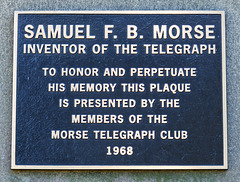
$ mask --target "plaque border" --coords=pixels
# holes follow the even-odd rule
[[[13,70],[12,105],[12,134],[11,157],[11,169],[36,169],[59,170],[187,170],[222,169],[228,169],[227,142],[227,106],[226,83],[226,64],[225,25],[225,11],[201,11],[175,10],[171,11],[167,10],[161,11],[152,10],[142,11],[143,10],[135,11],[124,11],[99,11],[94,11],[14,11],[14,31],[13,64]],[[15,161],[16,139],[16,108],[17,86],[17,66],[18,26],[18,14],[117,14],[121,15],[126,14],[134,14],[138,15],[143,14],[177,14],[181,15],[184,14],[188,15],[193,14],[207,14],[205,15],[213,14],[217,14],[221,15],[221,29],[222,37],[221,41],[222,47],[222,88],[223,120],[223,165],[16,165]]]

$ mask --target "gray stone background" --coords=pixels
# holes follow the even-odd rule
[[[41,181],[85,181],[89,182],[96,181],[159,181],[163,182],[188,181],[207,181],[240,182],[240,119],[240,112],[239,108],[240,96],[240,72],[240,0],[147,0],[92,0],[0,0],[0,182],[17,181],[32,181],[36,182]],[[11,119],[12,95],[13,35],[13,17],[15,10],[224,10],[226,14],[226,42],[227,64],[227,72],[228,126],[228,153],[229,169],[226,171],[211,170],[197,171],[105,171],[67,171],[21,170],[10,170],[11,144]]]

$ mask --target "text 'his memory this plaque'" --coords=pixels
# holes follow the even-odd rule
[[[12,169],[227,169],[227,151],[226,90],[225,35],[224,12],[210,11],[113,11],[45,12],[15,12],[13,106]]]

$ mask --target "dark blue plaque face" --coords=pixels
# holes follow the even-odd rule
[[[84,11],[82,12],[15,12],[15,19],[13,107],[12,169],[227,169],[227,147],[226,92],[225,37],[224,12],[210,11],[164,11],[112,12]]]

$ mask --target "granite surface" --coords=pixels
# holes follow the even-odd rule
[[[240,124],[239,120],[240,116],[239,104],[240,100],[240,75],[238,70],[240,70],[240,15],[240,0],[176,0],[124,0],[120,1],[108,0],[63,0],[33,0],[29,1],[25,0],[1,0],[0,7],[0,99],[1,97],[0,109],[0,181],[4,182],[13,181],[77,181],[169,181],[224,181],[230,181],[235,182],[240,181],[240,148],[239,135]],[[117,171],[64,171],[10,170],[11,144],[11,136],[12,78],[13,32],[13,15],[15,10],[224,10],[226,14],[226,39],[227,61],[227,72],[228,126],[228,155],[229,169],[226,171],[211,170],[207,171]]]

